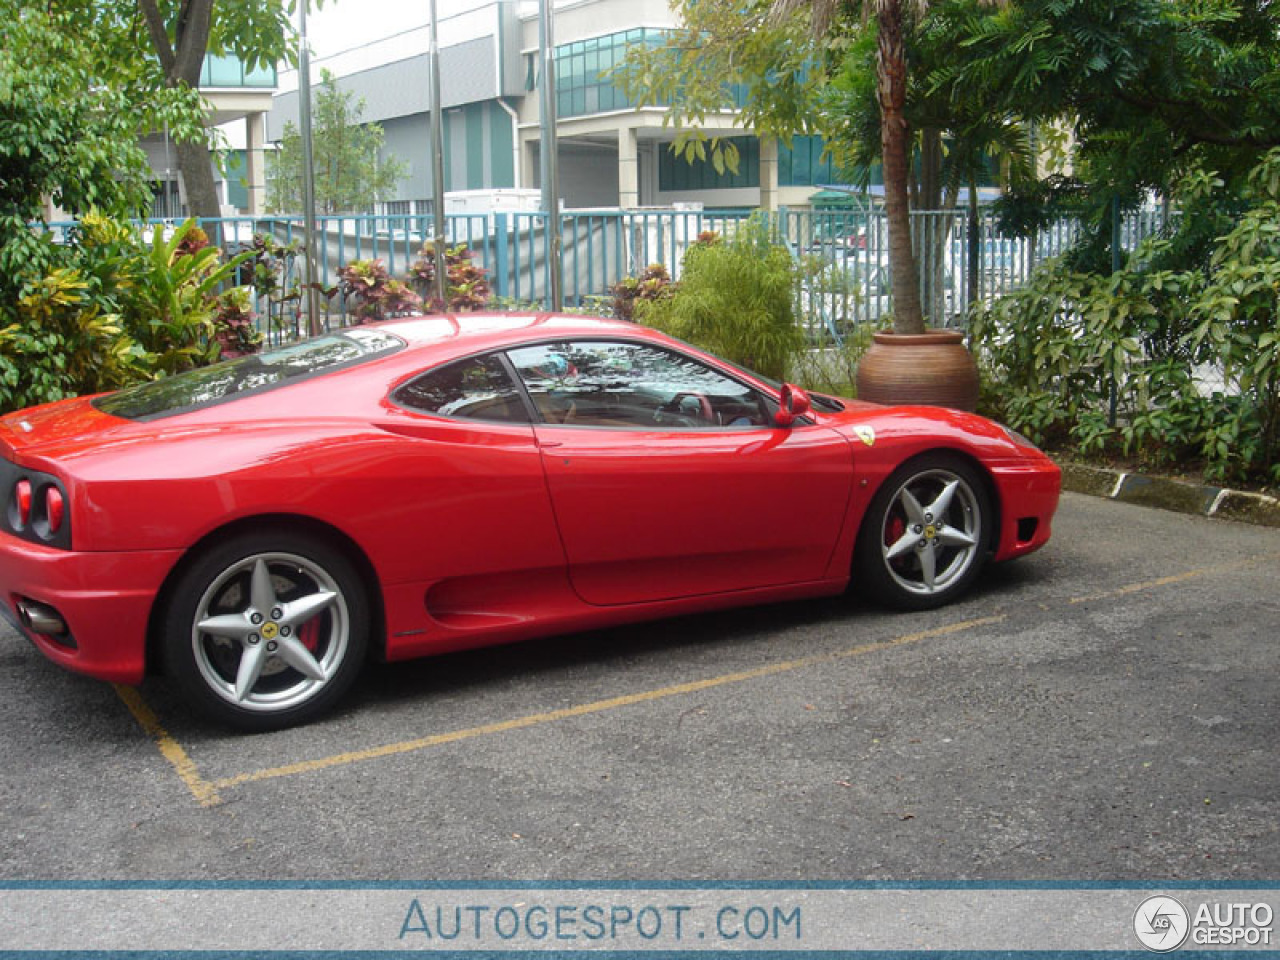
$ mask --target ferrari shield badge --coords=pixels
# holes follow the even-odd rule
[[[858,438],[868,447],[874,446],[876,439],[874,428],[866,425],[854,426],[853,431]]]

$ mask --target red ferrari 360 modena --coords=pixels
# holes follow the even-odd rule
[[[841,592],[850,584],[893,606],[919,610],[952,600],[970,585],[988,558],[1006,561],[1046,543],[1061,486],[1058,467],[1024,439],[990,420],[935,407],[887,407],[817,395],[779,385],[648,329],[623,322],[553,315],[467,315],[411,318],[355,328],[92,398],[73,399],[0,417],[0,609],[51,661],[95,677],[132,685],[159,668],[206,714],[241,729],[271,729],[313,718],[340,699],[368,656],[397,660],[667,615]]]

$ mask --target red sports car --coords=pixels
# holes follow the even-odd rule
[[[1058,467],[1019,435],[981,417],[938,408],[881,406],[817,395],[779,385],[648,329],[622,322],[553,315],[468,315],[413,318],[359,327],[101,396],[69,400],[0,417],[0,487],[7,502],[0,523],[0,610],[53,662],[93,676],[129,685],[162,668],[198,709],[236,728],[267,729],[297,723],[327,710],[344,694],[367,657],[396,660],[667,615],[841,592],[850,582],[878,599],[909,610],[933,607],[961,595],[989,558],[1005,561],[1046,543],[1061,486]]]

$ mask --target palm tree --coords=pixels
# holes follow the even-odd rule
[[[926,331],[912,244],[909,210],[909,187],[912,138],[905,112],[908,74],[906,39],[909,29],[928,12],[929,0],[774,0],[774,15],[783,16],[809,6],[814,37],[822,36],[841,9],[847,5],[859,9],[864,19],[874,16],[877,26],[876,84],[880,118],[881,154],[889,245],[890,273],[894,298],[894,332],[917,335]],[[1000,0],[982,0],[993,5]]]

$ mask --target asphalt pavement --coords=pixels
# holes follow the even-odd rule
[[[339,713],[302,729],[255,736],[229,734],[194,719],[160,680],[132,690],[66,674],[5,628],[0,645],[0,878],[48,880],[966,880],[1158,880],[1273,879],[1280,875],[1280,590],[1280,531],[1066,494],[1049,547],[1034,556],[988,571],[971,597],[947,609],[905,616],[846,599],[798,603],[677,620],[369,669]]]

